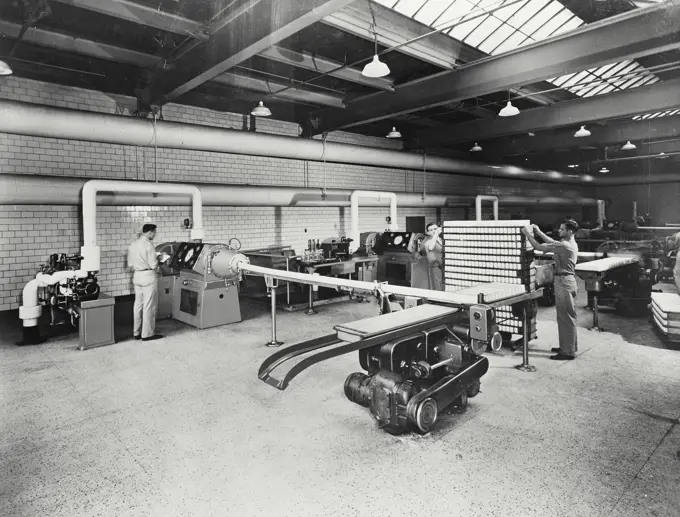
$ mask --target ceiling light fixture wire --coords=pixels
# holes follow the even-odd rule
[[[511,0],[509,3],[504,0],[497,0],[453,19],[435,30],[426,33],[414,38],[385,49],[375,54],[379,56],[383,55],[443,31],[453,26],[465,18],[477,13],[490,14],[496,10],[507,7],[514,4],[525,2],[527,0]],[[290,85],[274,93],[274,95],[285,91],[292,88],[297,88],[315,81],[321,78],[332,74],[343,69],[353,67],[371,60],[374,56],[370,56],[355,61],[351,63],[341,65],[328,71],[311,78],[297,85]],[[371,0],[366,0],[372,13],[373,13]],[[494,10],[490,11],[486,8],[497,5]],[[459,66],[454,65],[455,69]]]

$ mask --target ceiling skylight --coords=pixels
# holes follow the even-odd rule
[[[381,4],[442,32],[489,55],[496,55],[576,29],[585,23],[557,0],[375,0]],[[548,81],[581,97],[586,97],[653,84],[660,79],[634,61],[626,61],[555,78]]]
[[[650,113],[642,115],[637,115],[631,118],[635,120],[646,120],[651,119],[668,116],[676,115],[680,114],[680,109],[676,109],[670,110],[660,112]]]

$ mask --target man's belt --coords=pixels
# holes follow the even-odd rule
[[[555,276],[574,276],[574,273],[555,273]]]

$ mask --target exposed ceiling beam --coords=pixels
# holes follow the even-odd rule
[[[379,44],[389,48],[406,43],[433,32],[433,28],[375,2],[369,0],[355,2],[320,21],[324,24],[372,42],[374,38],[372,27],[373,21],[368,3],[370,3],[376,18],[376,30]],[[448,70],[454,69],[456,65],[477,61],[488,55],[471,46],[439,32],[398,48],[396,51],[414,58]],[[553,104],[555,96],[560,100],[569,100],[572,96],[559,93],[549,95],[538,93],[530,96],[531,100],[543,105]],[[511,90],[515,94],[528,95],[541,89],[533,85],[526,85],[521,91]]]
[[[198,86],[212,79],[314,23],[348,4],[353,0],[297,0],[293,2],[276,0],[262,0],[238,16],[227,13],[230,21],[213,24],[210,40],[203,45],[194,46],[174,61],[176,71],[170,74],[166,72],[160,72],[148,89],[146,97],[151,103],[157,102],[164,103],[169,102]]]
[[[201,23],[151,7],[146,6],[130,0],[51,0],[61,3],[88,10],[173,33],[185,35],[190,35],[202,40],[207,40],[209,36]]]
[[[416,146],[470,142],[557,127],[571,126],[578,130],[578,124],[584,124],[600,120],[612,119],[630,116],[651,111],[660,111],[680,107],[680,78],[605,95],[583,98],[551,106],[525,110],[517,116],[496,119],[492,125],[486,119],[461,123],[451,127],[449,131],[424,131],[413,139]],[[579,139],[581,144],[589,141],[587,137]]]
[[[145,68],[149,68],[157,64],[161,59],[159,57],[131,50],[89,40],[65,35],[33,27],[29,27],[21,40],[29,43],[44,47],[73,53],[124,64],[129,64]],[[21,30],[21,25],[0,20],[0,32],[12,38],[17,38]]]
[[[307,52],[299,52],[287,49],[277,46],[272,46],[259,54],[261,57],[289,65],[317,72],[321,74],[327,72],[329,76],[338,78],[353,83],[365,85],[385,91],[394,91],[393,79],[389,78],[371,78],[363,76],[360,69],[347,67],[343,68],[343,63],[336,62]]]
[[[267,97],[278,98],[278,99],[319,105],[332,106],[340,108],[344,107],[343,98],[342,96],[313,91],[292,88],[276,95],[276,91],[286,88],[288,84],[266,80],[228,72],[213,79],[214,82],[238,88],[265,93]]]
[[[602,156],[600,159],[590,162],[594,164],[650,159],[666,159],[672,156],[680,154],[680,140],[675,140],[670,140],[637,144],[637,149],[630,151],[623,151],[619,149],[608,150],[606,157]]]
[[[43,47],[59,50],[124,64],[132,65],[142,68],[150,68],[154,66],[160,61],[159,57],[127,49],[79,38],[75,38],[41,29],[30,27],[24,35],[23,41]],[[343,96],[329,94],[297,88],[287,90],[279,95],[273,94],[267,96],[289,102],[301,102],[306,104],[339,107],[343,107]],[[288,84],[263,80],[235,74],[223,74],[212,81],[219,83],[244,89],[268,94],[287,87]],[[21,25],[0,20],[0,31],[12,38],[16,38],[21,30]]]
[[[636,143],[644,141],[680,137],[680,116],[671,116],[648,120],[638,120],[611,121],[608,125],[590,129],[593,134],[585,139],[591,145],[598,145],[602,146],[630,141]],[[566,147],[575,147],[579,145],[578,139],[573,139],[573,129],[543,135],[538,132],[534,138],[524,135],[508,139],[489,141],[488,147],[494,149],[494,153],[498,156],[504,156],[523,155],[536,152],[549,151]]]
[[[394,93],[378,93],[355,100],[346,111],[323,110],[315,114],[319,119],[318,131],[342,129],[387,118],[396,114],[413,112],[453,101],[477,97],[614,62],[680,47],[680,5],[664,3],[655,7],[631,11],[510,52],[480,60],[453,71],[445,72],[398,86]]]

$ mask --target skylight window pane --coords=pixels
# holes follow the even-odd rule
[[[478,45],[495,31],[502,23],[501,21],[490,15],[489,15],[479,27],[468,36],[464,42],[474,47],[478,47]]]
[[[597,93],[597,95],[606,94],[616,89],[610,84],[606,84],[604,88],[605,89],[603,89]]]
[[[516,32],[511,36],[497,48],[490,53],[493,55],[497,55],[507,51],[514,50],[520,43],[527,38],[520,32]]]
[[[495,48],[502,43],[511,35],[515,32],[513,28],[506,24],[503,24],[485,41],[478,47],[482,52],[489,53]]]
[[[572,74],[568,74],[560,77],[556,79],[549,79],[548,81],[556,85],[557,86],[561,86],[567,81],[575,75],[573,72]]]
[[[451,4],[455,0],[429,0],[416,14],[414,18],[418,21],[427,25],[431,25]]]
[[[562,87],[567,88],[593,79],[592,75],[585,71],[578,73],[569,80],[562,85]]]
[[[474,4],[466,0],[455,0],[446,10],[439,19],[435,21],[437,27],[453,23],[461,23],[464,17],[473,10]]]
[[[541,10],[520,29],[528,36],[531,36],[535,32],[561,9],[562,9],[562,5],[553,0],[553,1],[549,3],[545,2],[545,7]]]
[[[476,18],[476,19],[461,23],[455,26],[449,31],[449,35],[458,40],[462,41],[484,21],[484,18]]]
[[[399,0],[399,2],[395,5],[394,10],[406,16],[411,17],[424,5],[427,0]]]
[[[383,5],[389,8],[393,8],[395,4],[396,4],[398,0],[376,0],[378,3]]]
[[[637,115],[633,117],[633,120],[640,120],[641,118],[641,116]]]
[[[617,63],[613,63],[611,64],[601,68],[599,73],[600,77],[607,79],[608,78],[616,74],[616,71],[620,68]]]
[[[649,118],[650,118],[651,114],[646,114],[642,116],[642,119],[645,120]]]
[[[643,76],[637,76],[628,79],[619,87],[623,90],[632,88],[643,85],[648,79]]]
[[[658,82],[660,79],[658,77],[654,76],[652,76],[652,79],[645,84],[649,85],[654,84]]]
[[[512,16],[530,0],[526,1],[513,3],[505,7],[502,7],[494,12],[494,15],[501,20],[506,21]]]
[[[536,31],[532,37],[536,41],[540,41],[549,37],[571,17],[572,13],[565,9],[558,14],[537,31]]]
[[[553,36],[571,31],[579,27],[585,23],[582,20],[575,16],[568,21],[561,27],[553,33]]]
[[[572,90],[578,95],[582,97],[587,97],[595,95],[604,87],[608,85],[605,84],[597,83],[592,83],[589,85],[584,87],[577,90]]]
[[[662,115],[660,114],[662,113],[657,113],[653,114],[650,118],[649,116],[650,119],[656,118]]]
[[[519,28],[523,25],[537,13],[540,8],[545,4],[539,0],[531,0],[526,4],[513,16],[508,20],[508,23],[515,28]]]

